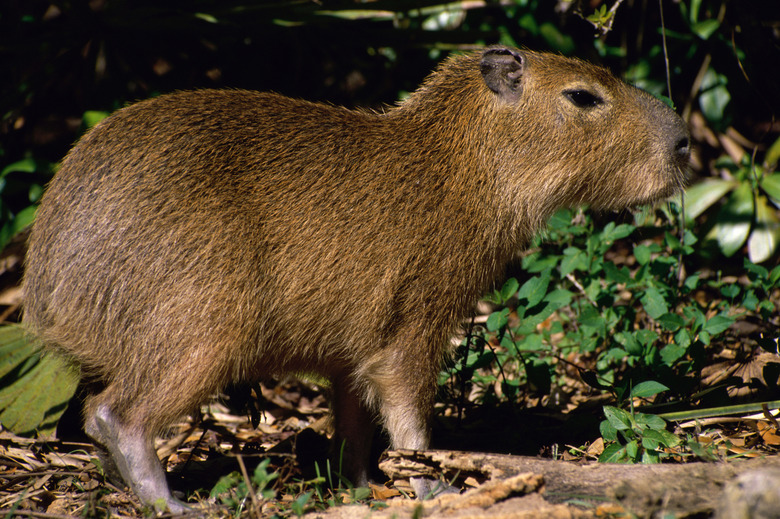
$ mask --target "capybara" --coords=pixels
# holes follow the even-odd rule
[[[372,423],[385,427],[393,448],[424,449],[429,446],[429,424],[438,373],[450,339],[478,300],[502,275],[509,261],[556,209],[586,204],[599,209],[622,209],[670,196],[683,186],[689,154],[689,133],[682,119],[661,102],[594,65],[556,55],[500,46],[447,59],[405,100],[381,112],[354,110],[250,91],[207,90],[172,93],[124,107],[94,127],[72,149],[44,193],[30,238],[24,280],[24,322],[46,347],[76,363],[92,391],[85,400],[85,429],[141,501],[151,504],[163,499],[174,513],[187,508],[172,496],[152,443],[156,435],[230,384],[292,373],[315,373],[332,381],[336,439],[345,442],[344,467],[354,484],[366,484]]]

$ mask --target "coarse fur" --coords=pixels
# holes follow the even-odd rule
[[[501,276],[510,258],[536,233],[555,209],[588,203],[597,208],[619,209],[666,197],[682,187],[688,156],[688,132],[682,120],[662,103],[596,66],[560,56],[499,47],[447,59],[408,99],[383,113],[356,111],[269,94],[235,90],[203,90],[166,95],[123,108],[88,132],[70,152],[43,197],[30,239],[24,281],[25,323],[47,346],[73,360],[96,389],[86,400],[85,429],[109,454],[121,475],[146,503],[164,497],[173,511],[184,510],[170,495],[150,444],[154,436],[231,383],[289,373],[312,372],[332,379],[337,434],[347,442],[346,464],[355,483],[365,483],[368,452],[366,437],[375,418],[388,430],[393,448],[425,449],[439,366],[451,336],[477,300]]]

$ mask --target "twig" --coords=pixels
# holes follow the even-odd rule
[[[603,30],[602,29],[603,34],[607,34],[612,28],[613,23],[616,16],[617,9],[624,0],[617,0],[609,10],[610,16],[607,24]]]
[[[261,510],[260,503],[258,502],[256,494],[250,479],[241,455],[237,453],[236,457],[249,494],[253,511],[256,517],[261,517]]]
[[[32,517],[46,519],[78,519],[77,516],[57,514],[22,509],[12,510],[0,510],[0,513],[5,517],[12,517],[16,516],[23,517]]]
[[[581,2],[578,2],[573,13],[589,23],[598,31],[603,35],[607,34],[611,31],[616,15],[617,10],[624,0],[616,0],[615,2],[609,10],[609,15],[606,23],[601,23],[601,21],[594,21],[583,15],[582,10]]]
[[[19,309],[20,305],[18,303],[13,305],[12,305],[8,308],[1,314],[0,315],[0,322],[4,322],[15,312]]]
[[[666,74],[667,86],[667,92],[671,100],[672,93],[670,77],[670,67],[669,62],[668,51],[666,41],[665,24],[663,10],[663,0],[659,0],[659,6],[660,18],[662,29],[662,44],[664,56]]]
[[[571,273],[566,274],[566,278],[575,285],[575,286],[586,298],[594,307],[598,308],[597,304],[591,298],[587,293],[584,288],[574,277]]]

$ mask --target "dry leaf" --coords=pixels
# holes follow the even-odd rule
[[[380,485],[369,483],[369,487],[372,493],[373,499],[381,500],[385,500],[394,497],[403,495],[397,489],[393,488],[389,488],[384,485]]]
[[[761,437],[765,444],[770,445],[780,445],[780,436],[778,433],[777,429],[766,422],[757,422],[757,428]]]
[[[604,449],[604,445],[603,438],[599,438],[589,445],[586,451],[587,455],[598,457],[603,453]]]

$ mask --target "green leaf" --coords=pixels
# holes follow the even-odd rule
[[[650,397],[662,392],[670,390],[667,386],[655,381],[646,381],[635,385],[631,391],[631,397],[645,398]]]
[[[745,270],[752,274],[757,278],[761,280],[766,280],[769,276],[769,271],[764,267],[756,264],[752,262],[745,257],[743,261],[743,266]]]
[[[769,197],[776,205],[780,206],[780,173],[776,173],[769,175],[765,175],[760,182],[760,186]],[[775,144],[776,145],[780,144],[780,139],[778,139]],[[780,153],[780,146],[778,146],[778,150]]]
[[[645,265],[650,261],[651,257],[651,249],[645,245],[640,244],[634,247],[634,255],[637,261],[641,265]]]
[[[45,173],[51,171],[51,163],[44,160],[30,158],[26,158],[8,165],[0,171],[0,179],[13,172],[24,173]]]
[[[670,313],[665,313],[655,320],[660,324],[666,329],[670,331],[675,331],[679,329],[685,325],[685,320],[680,316],[676,314]]]
[[[502,308],[501,310],[491,313],[488,318],[486,324],[488,331],[494,332],[499,330],[507,325],[508,321],[508,317],[511,311],[509,308]]]
[[[545,297],[550,280],[551,272],[548,270],[539,276],[535,276],[528,280],[517,292],[517,296],[520,300],[527,299],[527,307],[532,307],[539,303]]]
[[[521,17],[518,21],[518,25],[529,32],[534,36],[538,35],[539,27],[535,17],[531,13],[527,13]]]
[[[631,281],[631,277],[630,272],[627,267],[624,266],[619,268],[611,261],[604,261],[604,273],[607,280],[616,283],[627,283]]]
[[[308,503],[314,492],[312,489],[298,496],[291,504],[291,508],[294,514],[299,517],[303,516],[307,508]]]
[[[648,450],[654,451],[660,447],[660,443],[657,439],[656,431],[649,430],[647,431],[648,435],[643,434],[641,441],[643,447]]]
[[[699,22],[695,23],[691,25],[691,31],[703,40],[707,40],[720,26],[720,22],[716,19],[709,19]]]
[[[646,439],[669,448],[679,445],[681,441],[677,436],[670,432],[662,429],[656,429],[654,428],[643,431],[643,445],[645,439]],[[657,444],[654,448],[657,448]]]
[[[745,294],[742,301],[742,306],[749,310],[754,311],[758,308],[759,301],[755,294],[753,290],[748,290]]]
[[[35,160],[31,158],[27,158],[22,160],[15,162],[5,167],[0,173],[0,177],[4,177],[11,172],[15,172],[34,173],[37,169],[37,164]]]
[[[732,300],[738,295],[741,289],[739,285],[733,284],[725,284],[720,289],[721,294],[726,298]]]
[[[519,282],[514,278],[509,278],[504,284],[500,292],[501,297],[503,302],[505,302],[515,295],[517,291],[519,286]]]
[[[209,23],[215,24],[218,23],[218,19],[212,15],[207,13],[194,13],[195,17],[200,19]]]
[[[519,343],[522,349],[526,351],[537,351],[545,349],[542,336],[537,334],[531,334],[524,337]]]
[[[480,369],[489,365],[496,359],[495,354],[491,351],[487,350],[482,352],[470,352],[467,359],[467,365],[468,369],[473,370]]]
[[[635,230],[635,227],[628,224],[615,225],[614,222],[609,222],[604,228],[600,234],[598,242],[599,241],[602,250],[606,250],[615,241],[627,237]]]
[[[652,330],[640,329],[633,333],[638,342],[644,346],[647,346],[655,342],[659,337],[658,333]]]
[[[612,426],[608,420],[604,420],[600,422],[599,429],[600,433],[605,441],[617,441],[618,437],[617,430]]]
[[[110,112],[104,111],[93,111],[84,112],[82,121],[86,128],[91,128],[110,115]]]
[[[617,443],[613,443],[606,446],[604,450],[597,460],[601,463],[618,463],[625,462],[627,458],[625,447],[624,447]]]
[[[629,354],[633,356],[640,356],[643,352],[643,348],[636,339],[630,332],[620,332],[615,334],[615,338],[623,347],[625,351]]]
[[[580,270],[585,271],[588,267],[587,255],[580,249],[573,247],[569,247],[564,250],[564,257],[561,263],[561,276],[565,276],[564,277],[575,270]]]
[[[682,328],[675,334],[674,339],[676,344],[681,347],[687,349],[691,344],[691,336],[689,330],[685,328]]]
[[[685,212],[686,220],[690,223],[716,202],[720,200],[730,191],[736,186],[736,182],[728,180],[716,179],[706,179],[688,188],[685,194]]]
[[[767,151],[765,157],[765,164],[770,167],[776,166],[780,160],[780,138],[777,138]],[[780,180],[777,181],[780,182]],[[780,199],[780,197],[777,198]]]
[[[631,460],[636,460],[637,456],[639,452],[639,446],[637,440],[632,440],[625,445],[626,453]]]
[[[43,187],[39,184],[31,184],[28,191],[28,200],[32,203],[38,202],[44,191]]]
[[[582,326],[596,329],[596,331],[601,331],[605,330],[606,322],[604,318],[596,309],[591,306],[586,306],[579,315],[578,321]]]
[[[761,263],[771,258],[777,248],[780,238],[780,221],[777,215],[777,211],[769,206],[767,199],[763,196],[756,197],[756,221],[752,232],[748,240],[748,255],[751,261],[755,263]]]
[[[45,437],[53,435],[59,418],[65,410],[76,389],[78,378],[72,369],[61,359],[53,354],[41,355],[39,351],[40,345],[26,333],[21,326],[10,325],[0,327],[0,423],[6,428],[19,435],[30,436],[37,434]]]
[[[747,240],[753,216],[753,194],[750,184],[746,182],[739,185],[729,197],[726,204],[720,210],[717,217],[717,224],[715,228],[716,237],[723,254],[729,257],[738,251]]]
[[[708,120],[713,121],[721,121],[724,117],[724,111],[731,98],[727,85],[727,77],[717,73],[714,69],[710,68],[705,74],[702,83],[702,89],[699,98],[699,103],[703,113]]]
[[[564,289],[557,289],[547,293],[544,300],[551,305],[553,311],[570,304],[573,298],[573,294],[571,291]]]
[[[600,279],[595,277],[584,287],[584,291],[587,297],[592,301],[596,301],[604,291],[602,284]],[[597,273],[597,270],[592,271]]]
[[[675,344],[668,344],[661,349],[660,354],[661,358],[665,365],[672,367],[679,359],[686,355],[687,349]]]
[[[628,412],[612,406],[603,406],[603,410],[606,418],[611,426],[618,431],[630,430],[633,424],[633,420]]]
[[[209,495],[213,498],[218,496],[221,494],[226,493],[237,486],[242,480],[242,476],[237,472],[233,472],[219,478],[219,479],[212,489]]]
[[[550,229],[565,231],[567,229],[572,225],[572,221],[573,215],[571,209],[564,209],[557,211],[552,215],[548,221],[548,225]]]
[[[538,253],[533,253],[523,258],[522,265],[523,270],[532,274],[541,272],[547,269],[553,268],[557,266],[562,256],[544,254],[537,252]]]
[[[660,291],[654,287],[649,287],[642,296],[640,300],[645,310],[650,317],[657,320],[661,315],[668,313],[668,307]]]
[[[28,206],[17,213],[13,220],[12,229],[12,234],[15,235],[27,228],[33,223],[37,209],[37,206]]]
[[[642,453],[641,464],[655,464],[660,463],[660,457],[656,451],[648,449],[645,449]]]
[[[714,316],[705,323],[703,330],[712,335],[716,335],[722,333],[727,329],[734,323],[734,319],[730,317],[723,314],[719,314]]]
[[[777,284],[780,279],[780,265],[774,267],[770,273],[769,276],[769,280],[771,284],[772,285]]]
[[[637,413],[635,418],[638,424],[642,429],[646,430],[665,430],[667,424],[665,420],[659,416],[651,414]],[[645,434],[644,430],[642,434]]]
[[[701,274],[700,272],[697,272],[688,276],[687,276],[685,280],[683,285],[689,292],[694,290],[698,285]]]

